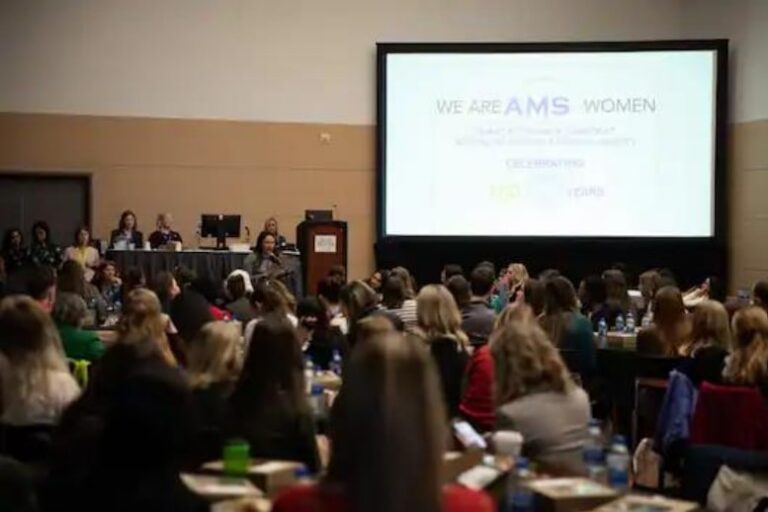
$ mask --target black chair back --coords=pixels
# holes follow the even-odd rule
[[[32,464],[46,464],[51,458],[53,446],[53,437],[54,425],[30,425],[20,426],[0,424],[0,454],[9,456],[21,462]]]

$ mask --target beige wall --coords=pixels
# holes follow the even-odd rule
[[[731,234],[729,242],[730,268],[731,285],[732,289],[751,287],[757,279],[768,279],[768,120],[738,124],[731,130],[731,164],[729,169],[730,201],[730,224]]]
[[[103,236],[124,207],[136,208],[146,231],[158,209],[173,211],[183,235],[190,240],[201,211],[241,212],[254,232],[263,217],[275,213],[290,233],[305,208],[337,206],[337,216],[349,220],[351,275],[364,276],[373,267],[374,211],[374,174],[375,42],[380,41],[482,41],[613,40],[728,37],[732,48],[731,102],[730,225],[731,276],[736,287],[768,274],[768,207],[762,199],[768,191],[766,168],[768,139],[768,0],[324,0],[7,0],[0,2],[0,114],[0,170],[73,170],[93,173],[94,228]],[[321,143],[320,132],[331,133],[330,144]]]
[[[730,235],[729,243],[731,289],[749,287],[758,279],[768,279],[768,166],[768,64],[768,0],[685,0],[682,30],[682,36],[688,38],[729,38],[732,51],[730,55],[730,119],[735,122],[730,133],[729,196],[729,216]]]
[[[375,124],[375,45],[377,41],[509,41],[614,40],[671,38],[678,37],[682,0],[1,0],[0,9],[0,111],[272,121]]]
[[[186,241],[196,245],[195,231],[201,213],[240,213],[255,239],[265,217],[275,214],[289,240],[294,240],[296,224],[302,220],[305,208],[336,208],[337,217],[349,222],[349,268],[351,276],[365,276],[373,266],[374,214],[374,141],[372,128],[362,126],[181,120],[0,113],[0,170],[85,172],[92,174],[93,228],[97,236],[106,236],[115,226],[121,211],[128,208],[135,210],[145,234],[152,230],[155,216],[160,211],[172,211],[178,229]],[[321,140],[321,134],[328,134],[330,141]]]
[[[726,38],[730,40],[730,72],[731,76],[730,91],[730,100],[731,121],[740,122],[768,119],[768,39],[768,0],[685,0],[683,21],[681,36],[687,38]]]

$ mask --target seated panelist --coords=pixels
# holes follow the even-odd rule
[[[125,210],[121,215],[117,228],[111,232],[110,241],[110,248],[121,250],[128,249],[141,249],[143,245],[143,233],[137,229],[137,219],[135,213],[130,210]]]
[[[152,249],[156,249],[173,244],[177,242],[181,244],[183,241],[181,236],[178,232],[171,230],[172,216],[168,213],[162,213],[157,216],[157,223],[156,221],[157,230],[152,233],[149,238],[150,246]]]

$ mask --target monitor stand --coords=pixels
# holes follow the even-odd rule
[[[214,250],[221,251],[228,251],[229,249],[226,243],[226,234],[225,234],[222,229],[217,237],[216,242],[216,246]]]

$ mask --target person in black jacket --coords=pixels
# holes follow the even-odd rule
[[[29,258],[33,264],[45,266],[50,266],[57,269],[62,264],[62,252],[60,247],[52,241],[50,226],[45,221],[38,221],[33,224],[31,235],[32,233],[32,238],[29,250]]]
[[[93,370],[93,377],[86,391],[65,413],[54,437],[54,460],[42,493],[44,510],[50,512],[76,510],[85,511],[108,510],[120,511],[151,510],[171,510],[188,512],[208,510],[207,502],[187,489],[178,476],[194,448],[197,417],[191,390],[183,375],[166,364],[155,343],[148,339],[129,344],[120,343],[111,347]]]
[[[417,298],[418,335],[427,343],[439,372],[447,412],[450,417],[457,416],[461,396],[463,379],[469,356],[468,351],[469,341],[467,336],[461,329],[461,316],[452,295],[444,285],[426,285],[420,292]]]
[[[320,466],[315,434],[314,417],[307,401],[301,348],[297,332],[285,315],[267,314],[255,325],[242,371],[229,401],[225,432],[227,438],[243,438],[250,444],[250,452],[253,457],[295,461],[303,463],[313,472],[317,472]]]
[[[124,245],[123,249],[141,249],[143,246],[143,235],[141,231],[138,232],[136,214],[130,210],[126,210],[121,215],[117,229],[113,230],[110,237],[110,247],[114,248],[118,245]]]
[[[16,228],[9,228],[4,234],[0,251],[0,255],[3,259],[5,264],[5,270],[9,275],[23,268],[29,261],[29,253],[28,249],[24,244],[24,238],[20,229]]]

